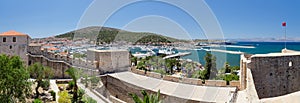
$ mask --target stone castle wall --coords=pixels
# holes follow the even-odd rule
[[[132,97],[129,96],[128,93],[134,93],[138,95],[140,97],[142,97],[142,95],[140,92],[143,90],[145,90],[144,88],[136,86],[120,80],[116,78],[112,77],[108,75],[107,76],[103,76],[102,75],[101,80],[106,88],[109,92],[109,94],[117,98],[129,103],[133,103]],[[182,98],[171,96],[161,93],[161,101],[162,99],[164,103],[201,103],[200,101],[188,100]],[[154,91],[146,90],[146,92],[149,93],[155,93],[158,91]]]
[[[41,63],[45,66],[52,68],[55,73],[54,79],[55,78],[67,78],[69,77],[65,75],[65,71],[69,68],[72,67],[77,68],[81,70],[86,74],[91,75],[97,75],[101,73],[113,72],[126,71],[128,70],[130,60],[129,59],[129,52],[127,51],[116,51],[118,52],[113,51],[101,52],[103,51],[98,52],[94,52],[94,54],[96,54],[94,58],[98,58],[96,59],[90,60],[86,60],[77,58],[73,58],[67,55],[61,55],[56,53],[48,52],[47,49],[41,50],[41,46],[39,45],[30,45],[28,48],[28,66],[37,62]],[[89,53],[88,56],[90,57]]]
[[[29,65],[33,64],[36,63],[40,63],[44,65],[45,66],[49,67],[53,69],[54,74],[53,78],[69,78],[69,76],[65,74],[65,71],[72,66],[70,65],[69,64],[62,61],[54,61],[49,59],[42,56],[32,55],[29,54],[28,56],[29,62],[30,63]]]
[[[80,67],[93,69],[97,69],[99,67],[97,66],[98,62],[96,61],[89,61],[78,58],[73,58],[72,61],[72,65],[75,66]]]
[[[240,89],[240,81],[230,81],[228,85],[227,86],[226,81],[222,80],[205,80],[205,83],[203,83],[201,79],[189,78],[184,78],[176,77],[168,75],[162,75],[158,73],[152,72],[148,72],[150,71],[145,72],[144,70],[140,70],[133,68],[131,68],[131,72],[141,75],[142,75],[154,78],[161,79],[168,81],[176,82],[181,83],[196,85],[203,86],[210,86],[227,87],[225,86],[238,87],[236,88]]]
[[[260,57],[251,57],[251,62],[247,64],[247,67],[251,70],[254,81],[255,87],[259,98],[266,98],[279,96],[287,94],[298,91],[300,90],[299,84],[300,86],[300,55],[296,55],[288,56],[290,55],[286,55],[284,56],[280,56]]]

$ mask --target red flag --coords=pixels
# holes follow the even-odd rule
[[[283,22],[282,25],[283,26],[285,27],[286,26],[286,22]]]

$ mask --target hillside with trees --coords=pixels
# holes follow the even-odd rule
[[[134,43],[168,43],[178,41],[183,41],[174,38],[168,37],[161,35],[153,33],[143,32],[133,32],[117,29],[108,27],[92,26],[93,27],[88,27],[76,30],[66,33],[55,36],[57,38],[61,38],[76,39],[80,39],[84,38],[92,40],[96,40],[96,42],[100,44],[116,42],[121,41],[129,42]]]

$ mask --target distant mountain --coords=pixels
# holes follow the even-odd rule
[[[119,41],[123,41],[135,43],[149,43],[149,42],[153,43],[157,43],[161,42],[166,43],[177,41],[179,41],[179,40],[174,38],[168,37],[153,33],[143,32],[132,32],[114,28],[106,27],[94,26],[90,26],[92,27],[88,27],[76,30],[62,34],[56,36],[54,37],[59,38],[78,39],[85,38],[93,40],[97,40],[97,42],[102,43],[109,43]]]
[[[241,38],[237,39],[227,39],[231,41],[242,42],[286,42],[284,41],[289,42],[300,42],[300,38],[286,38],[286,40],[283,38]]]

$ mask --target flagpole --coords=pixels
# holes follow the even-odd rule
[[[284,26],[285,39],[285,49],[287,49],[286,46],[286,41],[287,43],[286,36],[286,26]]]
[[[286,36],[286,21],[285,21],[281,23],[283,24],[282,25],[284,30],[284,36],[285,34],[284,38],[285,36],[284,40],[285,44],[284,43],[285,47],[284,49],[286,50],[287,49],[286,46],[287,39]]]

